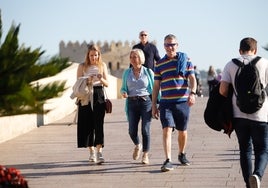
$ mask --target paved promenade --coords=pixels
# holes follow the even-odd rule
[[[113,100],[113,113],[105,116],[105,145],[103,153],[106,162],[101,165],[89,164],[88,159],[89,153],[87,149],[78,149],[76,146],[76,124],[72,124],[75,113],[71,114],[58,122],[40,127],[26,134],[17,137],[9,141],[0,144],[0,164],[5,166],[18,168],[29,184],[30,188],[131,188],[141,187],[146,188],[211,188],[245,188],[242,178],[239,162],[239,152],[235,133],[232,134],[230,139],[221,132],[217,132],[209,129],[205,124],[203,118],[203,114],[207,98],[197,98],[197,103],[191,109],[191,113],[188,132],[188,137],[187,156],[191,163],[191,166],[180,166],[177,157],[177,132],[173,133],[172,161],[175,167],[173,171],[162,173],[160,168],[164,160],[164,156],[162,144],[162,136],[161,126],[159,120],[153,120],[151,127],[151,142],[150,161],[150,165],[142,165],[140,160],[136,161],[132,160],[133,145],[128,135],[128,126],[124,111],[124,100]],[[268,170],[262,181],[262,187],[268,187]]]

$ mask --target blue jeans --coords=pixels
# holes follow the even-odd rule
[[[138,134],[138,127],[140,119],[141,119],[141,127],[143,152],[145,152],[149,151],[150,147],[150,132],[151,118],[152,116],[151,111],[152,105],[151,100],[149,96],[148,96],[143,99],[142,98],[134,99],[128,99],[128,113],[129,129],[129,133],[130,137],[135,145],[139,144],[140,142]]]
[[[248,180],[250,175],[254,174],[258,175],[261,179],[264,174],[268,159],[268,124],[264,122],[258,122],[246,119],[236,118],[234,121],[234,126],[236,134],[238,139],[240,152],[240,163],[244,180],[248,185]],[[252,151],[254,150],[255,161],[254,164],[254,171],[252,165]]]

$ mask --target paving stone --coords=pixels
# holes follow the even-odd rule
[[[191,166],[181,166],[177,158],[178,153],[177,148],[177,132],[172,133],[172,161],[174,165],[174,170],[169,172],[161,173],[160,168],[164,160],[164,154],[162,144],[162,130],[159,120],[153,120],[151,127],[151,150],[149,154],[150,161],[150,165],[141,165],[141,159],[135,161],[131,158],[134,146],[129,137],[128,132],[128,123],[125,116],[124,107],[125,99],[112,100],[113,104],[113,110],[112,114],[106,114],[105,121],[105,146],[103,150],[105,161],[102,165],[93,164],[88,162],[89,152],[86,148],[77,148],[76,139],[76,124],[71,123],[74,121],[75,112],[69,115],[61,120],[54,123],[39,127],[25,134],[0,144],[0,164],[5,166],[18,168],[29,183],[30,188],[86,188],[90,187],[99,188],[119,188],[123,187],[134,188],[140,187],[147,188],[169,188],[173,187],[190,188],[240,188],[244,186],[239,163],[239,151],[236,137],[234,132],[230,138],[221,132],[217,132],[210,129],[205,125],[203,118],[204,109],[206,104],[207,98],[197,98],[197,103],[191,109],[188,133],[187,156],[191,163]],[[262,182],[262,187],[268,187],[268,173],[267,170]]]

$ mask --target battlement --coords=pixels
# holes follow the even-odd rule
[[[123,71],[129,67],[129,53],[131,50],[133,45],[134,45],[139,42],[131,41],[133,42],[125,41],[124,43],[121,41],[116,42],[114,41],[109,42],[105,41],[104,42],[98,41],[97,42],[91,41],[88,43],[85,41],[81,43],[77,42],[70,42],[66,43],[62,40],[59,45],[59,53],[60,57],[68,57],[70,61],[80,63],[84,61],[85,55],[87,51],[87,45],[91,43],[93,43],[99,46],[101,50],[102,56],[102,60],[107,64],[108,70],[110,74],[116,77],[121,78],[122,74]],[[155,44],[157,43],[153,41],[151,41]]]

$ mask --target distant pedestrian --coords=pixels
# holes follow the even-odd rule
[[[165,161],[160,170],[164,172],[174,169],[171,160],[171,142],[172,132],[175,128],[178,132],[178,159],[182,165],[190,165],[185,153],[187,140],[187,127],[189,118],[190,108],[195,102],[196,88],[196,82],[193,65],[188,59],[187,55],[182,52],[177,52],[178,46],[178,42],[176,36],[170,34],[164,37],[164,46],[166,54],[163,58],[156,63],[155,69],[154,84],[152,100],[152,117],[158,119],[159,117],[159,112],[163,132],[163,142],[165,157]],[[161,93],[161,98],[159,104],[159,111],[157,105],[157,98],[160,91]]]
[[[203,96],[202,93],[202,81],[201,83],[202,79],[201,81],[201,75],[199,70],[195,64],[194,69],[195,75],[197,86],[196,93],[198,97],[202,97]]]
[[[122,78],[122,82],[121,93],[124,98],[126,98],[126,111],[128,119],[129,125],[129,134],[131,139],[135,146],[133,153],[133,159],[138,160],[140,156],[141,151],[143,151],[142,160],[142,164],[149,164],[149,157],[148,153],[150,149],[150,130],[152,115],[151,111],[152,107],[151,97],[153,87],[154,75],[152,70],[143,66],[142,65],[145,59],[143,51],[140,49],[132,49],[130,53],[130,62],[132,67],[124,71]],[[141,143],[138,134],[138,127],[141,119],[142,144]]]
[[[239,145],[240,153],[240,165],[242,170],[242,174],[247,188],[260,188],[260,182],[264,174],[268,161],[268,101],[267,94],[264,102],[262,107],[257,111],[253,113],[249,114],[241,112],[236,102],[236,96],[235,77],[238,67],[232,60],[225,65],[222,75],[220,86],[220,92],[223,96],[227,96],[229,91],[229,87],[230,83],[234,88],[233,101],[233,116],[234,114],[233,126],[236,133]],[[256,57],[257,49],[257,41],[252,38],[245,38],[240,41],[240,47],[239,51],[241,56],[236,58],[245,64],[249,63]],[[268,83],[268,59],[261,58],[256,64],[260,77],[261,82],[265,88]],[[252,155],[254,152],[254,166],[252,163]],[[244,83],[245,85],[248,83]]]
[[[222,71],[220,70],[219,69],[217,75],[217,79],[220,83],[222,76]]]
[[[207,81],[209,88],[209,94],[212,90],[219,82],[217,78],[217,73],[214,68],[213,66],[209,66],[209,68],[207,76]]]
[[[89,90],[94,90],[91,94],[90,100],[85,104],[83,103],[84,101],[78,99],[78,111],[77,134],[77,140],[78,148],[83,148],[88,147],[90,152],[89,159],[90,162],[96,162],[100,164],[104,162],[104,159],[102,153],[102,149],[104,146],[104,127],[105,107],[104,94],[103,87],[108,87],[108,72],[106,64],[102,61],[101,57],[101,53],[99,49],[96,45],[89,45],[86,54],[85,61],[78,66],[77,73],[77,79],[82,78],[82,77],[87,78],[87,85],[90,86]],[[96,151],[94,150],[96,146]]]
[[[149,35],[147,31],[141,31],[139,34],[139,36],[140,42],[132,47],[134,48],[132,49],[137,48],[143,50],[145,57],[145,61],[143,65],[144,66],[149,68],[154,71],[155,62],[159,60],[160,60],[160,58],[158,50],[156,46],[152,43],[148,41]]]

